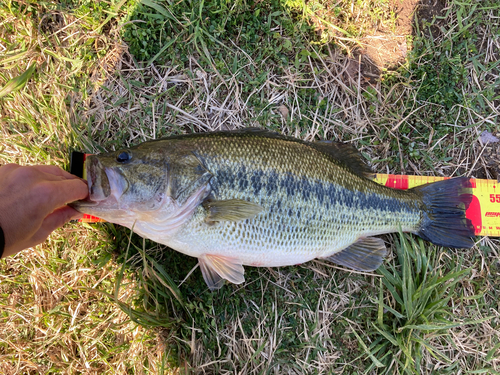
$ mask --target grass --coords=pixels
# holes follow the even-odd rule
[[[398,267],[391,266],[390,271],[382,266],[378,271],[382,276],[378,302],[379,306],[377,323],[371,323],[381,336],[371,346],[371,354],[373,358],[381,358],[378,362],[374,361],[374,366],[384,367],[394,372],[421,374],[424,355],[430,355],[443,364],[447,371],[458,371],[449,355],[434,343],[450,340],[450,329],[467,325],[474,325],[491,320],[494,316],[465,321],[456,319],[450,307],[452,301],[460,292],[455,289],[470,276],[471,269],[464,268],[461,259],[457,259],[454,263],[435,268],[440,263],[437,258],[443,249],[425,246],[421,239],[418,243],[412,238],[406,239],[401,233],[399,246],[397,246]],[[389,292],[385,303],[383,292],[384,288]]]
[[[10,2],[0,5],[0,81],[1,131],[0,162],[67,164],[70,149],[101,152],[172,134],[260,126],[308,140],[331,139],[353,142],[379,172],[486,177],[496,178],[477,140],[481,131],[497,129],[499,111],[498,44],[500,7],[493,1],[454,1],[434,20],[422,17],[407,37],[409,54],[397,68],[382,71],[381,79],[371,80],[355,52],[372,37],[388,38],[399,30],[393,2],[347,1],[293,1],[237,2],[192,0],[179,2],[153,1],[88,2],[84,1]],[[85,225],[71,224],[53,234],[45,244],[0,262],[2,315],[0,322],[0,369],[5,373],[97,373],[101,374],[226,373],[388,373],[499,373],[498,239],[483,239],[469,252],[437,248],[410,236],[386,236],[393,255],[375,275],[349,273],[320,260],[292,267],[261,269],[247,267],[245,285],[227,285],[215,294],[208,291],[197,269],[186,278],[197,262],[110,224]]]

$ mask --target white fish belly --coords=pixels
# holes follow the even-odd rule
[[[258,221],[245,220],[241,222],[223,222],[210,225],[203,222],[188,225],[173,238],[171,237],[166,244],[175,250],[194,257],[199,257],[203,255],[217,255],[231,258],[238,263],[244,265],[263,267],[272,267],[285,266],[304,263],[313,259],[328,256],[343,249],[357,240],[357,236],[353,233],[345,233],[334,242],[329,238],[318,239],[308,233],[301,232],[293,229],[279,232],[271,225],[267,227],[260,226]]]

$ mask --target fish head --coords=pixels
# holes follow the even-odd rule
[[[111,217],[117,218],[154,212],[172,203],[167,195],[168,175],[168,158],[160,152],[148,148],[142,149],[137,147],[98,155],[88,156],[86,160],[86,169],[89,194],[88,199],[72,203],[73,207],[81,212],[97,216],[107,220]]]

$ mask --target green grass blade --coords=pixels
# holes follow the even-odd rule
[[[365,352],[369,357],[372,361],[376,367],[381,368],[386,366],[378,360],[370,351],[369,349],[358,334],[357,333],[351,326],[352,331]]]
[[[9,80],[0,90],[0,98],[1,98],[11,93],[22,89],[26,84],[31,77],[36,68],[36,64],[32,64],[23,74]]]
[[[173,16],[166,8],[159,4],[151,0],[141,0],[141,3],[156,10],[157,12],[161,14],[166,18],[179,23],[180,24],[176,17]]]
[[[495,354],[498,350],[500,347],[500,342],[499,341],[494,347],[489,350],[485,358],[485,361],[489,362],[490,361],[495,357],[496,357]]]
[[[23,58],[31,51],[25,51],[17,53],[12,53],[7,55],[6,54],[4,58],[0,60],[0,64],[5,64],[16,61],[21,60],[25,59]]]
[[[147,257],[154,267],[153,271],[161,283],[170,290],[170,291],[183,307],[185,307],[185,303],[181,292],[177,286],[165,270],[163,266],[162,266],[153,259]]]
[[[375,329],[386,339],[391,342],[394,346],[398,347],[399,345],[398,341],[389,333],[376,326],[376,325],[372,323]]]

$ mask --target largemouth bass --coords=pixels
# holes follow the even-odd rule
[[[449,179],[403,191],[381,186],[370,179],[372,173],[358,152],[350,145],[328,141],[308,142],[258,129],[251,128],[246,130],[184,135],[143,143],[132,148],[89,157],[86,165],[89,190],[89,200],[76,202],[72,205],[78,210],[133,229],[136,233],[183,253],[198,258],[203,277],[211,290],[220,288],[226,280],[236,284],[244,283],[244,265],[273,267],[297,264],[320,258],[360,271],[372,271],[379,267],[387,252],[382,239],[372,236],[396,231],[412,232],[437,245],[465,249],[472,246],[473,226],[465,217],[465,209],[471,198],[468,178]]]

